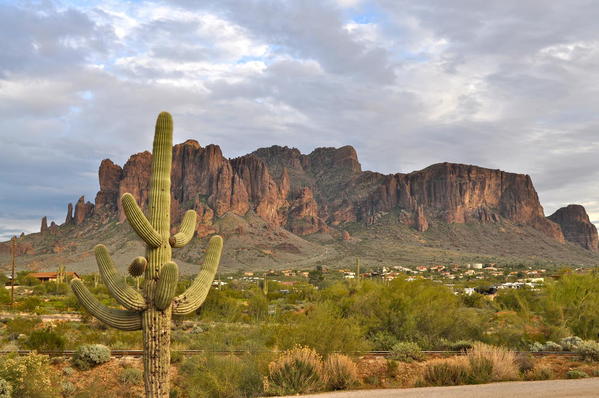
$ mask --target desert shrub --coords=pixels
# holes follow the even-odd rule
[[[0,379],[0,398],[11,398],[12,396],[12,389],[13,391],[11,384],[7,381],[1,378]]]
[[[35,327],[37,325],[41,322],[41,318],[27,318],[17,317],[10,320],[6,323],[8,333],[13,335],[26,334],[30,333]]]
[[[373,345],[373,349],[377,351],[387,351],[391,350],[393,346],[399,342],[397,338],[389,332],[385,331],[378,331],[367,338]]]
[[[452,357],[454,358],[435,359],[426,363],[419,384],[430,386],[446,386],[466,384],[468,380],[469,372],[469,368],[468,361],[463,357]]]
[[[341,390],[350,388],[358,383],[358,373],[356,364],[348,356],[340,354],[330,354],[327,358],[324,363],[323,369],[325,382],[328,390]]]
[[[10,383],[13,388],[12,398],[56,398],[55,381],[52,376],[52,373],[48,371],[50,366],[48,356],[36,354],[30,354],[26,356],[11,356],[5,357],[0,360],[0,377]]]
[[[183,354],[179,351],[171,351],[170,363],[172,364],[179,363],[183,360]]]
[[[532,352],[538,352],[545,351],[545,347],[543,343],[537,342],[535,342],[529,345],[529,350]]]
[[[29,348],[33,350],[44,351],[62,351],[65,346],[65,340],[63,336],[57,333],[50,328],[45,328],[43,329],[34,330],[29,336],[25,344]]]
[[[392,348],[391,358],[398,361],[407,362],[418,361],[423,359],[424,355],[421,350],[417,343],[409,342],[400,342],[395,344]]]
[[[279,395],[298,394],[303,394],[318,391],[323,387],[323,363],[321,357],[314,349],[307,347],[297,347],[283,353],[279,358],[269,364],[269,374],[266,382],[268,392]]]
[[[72,362],[75,367],[81,370],[88,370],[94,367],[109,361],[111,352],[109,348],[100,344],[92,344],[90,345],[82,345],[77,348],[73,356]]]
[[[551,341],[547,341],[544,346],[544,351],[560,351],[562,350],[562,346],[559,344],[555,342]]]
[[[456,351],[465,352],[472,348],[474,343],[472,341],[466,340],[458,340],[460,341],[453,342],[446,345],[446,348],[451,351]]]
[[[518,379],[518,369],[516,362],[515,353],[502,347],[492,346],[480,343],[475,343],[472,349],[468,351],[466,356],[471,368],[470,370],[472,382],[501,381],[514,380]]]
[[[569,370],[566,374],[566,378],[571,379],[577,379],[584,378],[588,378],[589,376],[586,372],[576,369],[572,369],[574,370]]]
[[[298,345],[313,347],[318,352],[323,355],[333,352],[342,352],[346,353],[360,351],[366,351],[370,348],[370,344],[365,338],[364,330],[352,319],[344,317],[331,301],[317,304],[308,309],[305,314],[295,315],[286,320],[287,322],[277,327],[275,335],[276,345],[282,349],[288,350]]]
[[[76,371],[71,367],[66,367],[62,369],[62,371],[65,376],[70,376]]]
[[[580,356],[582,360],[589,361],[599,361],[599,343],[595,341],[585,341],[580,344],[576,348],[575,352]]]
[[[523,375],[526,380],[549,380],[555,377],[553,370],[549,366],[545,365],[538,365],[533,367],[533,369],[528,371]]]
[[[123,368],[119,376],[119,379],[123,384],[128,385],[140,385],[143,381],[143,371],[139,369],[133,367]]]
[[[581,345],[583,343],[583,339],[579,337],[575,336],[567,336],[569,337],[562,338],[559,343],[563,350],[566,351],[575,351],[577,347]]]
[[[192,357],[183,361],[180,370],[183,375],[184,387],[188,396],[192,398],[218,397],[227,398],[244,398],[262,395],[263,391],[263,371],[265,374],[266,361],[262,370],[262,357],[248,356],[241,358],[231,355],[224,357],[219,356],[197,357]]]
[[[61,383],[61,391],[63,396],[65,397],[69,397],[74,395],[76,391],[76,387],[73,383],[68,381],[65,381]]]
[[[517,354],[515,358],[517,367],[521,373],[525,373],[530,371],[533,370],[535,363],[534,365],[534,360],[531,354],[523,352]]]

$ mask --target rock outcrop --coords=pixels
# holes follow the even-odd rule
[[[593,223],[591,223],[588,215],[584,207],[580,205],[572,204],[559,209],[547,218],[560,225],[566,240],[572,242],[592,251],[599,252],[599,241],[597,229]]]
[[[377,223],[380,218],[389,215],[421,232],[428,230],[435,223],[497,223],[506,222],[531,227],[562,243],[565,238],[595,251],[597,244],[588,222],[572,216],[565,221],[556,215],[546,218],[529,175],[509,173],[470,165],[446,163],[436,164],[419,171],[386,175],[362,170],[355,149],[349,145],[339,148],[318,148],[306,156],[293,148],[275,146],[259,149],[250,154],[233,159],[226,159],[218,145],[201,146],[196,140],[188,140],[173,147],[172,190],[172,222],[177,224],[186,210],[195,209],[198,213],[197,235],[205,236],[214,232],[213,220],[230,213],[240,216],[253,212],[274,227],[284,227],[300,236],[339,227],[348,222]],[[125,220],[119,197],[127,191],[134,195],[143,210],[147,210],[151,153],[143,152],[131,156],[122,168],[108,159],[103,160],[99,168],[100,186],[94,205],[80,198],[75,207],[70,205],[65,223],[79,225],[92,216],[102,221],[112,219]],[[575,228],[584,228],[585,239],[574,240]]]
[[[46,233],[48,230],[47,218],[45,215],[43,218],[42,216],[41,222],[40,233]]]

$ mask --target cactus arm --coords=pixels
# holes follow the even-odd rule
[[[108,325],[120,330],[130,331],[141,330],[142,326],[142,322],[141,313],[134,311],[117,309],[108,307],[99,302],[89,291],[80,279],[75,278],[71,282],[71,287],[80,302],[86,309],[90,313],[95,317]]]
[[[200,271],[191,285],[185,292],[178,296],[173,301],[173,314],[180,315],[188,314],[196,310],[204,301],[207,296],[219,264],[223,245],[223,241],[220,236],[216,235],[210,239],[204,262]]]
[[[97,262],[100,273],[104,282],[111,294],[121,305],[130,310],[141,311],[147,308],[146,301],[140,293],[127,284],[125,278],[119,275],[109,254],[107,249],[104,245],[98,244],[94,249]]]
[[[171,246],[175,248],[179,248],[183,247],[189,243],[193,237],[195,231],[196,225],[197,213],[193,210],[188,210],[185,214],[180,227],[179,232],[174,235],[170,237],[169,242]]]
[[[160,246],[162,244],[163,240],[162,236],[157,232],[148,220],[138,205],[134,197],[129,193],[125,193],[121,198],[122,206],[128,221],[140,238],[146,242],[150,246],[155,248]]]
[[[175,262],[168,262],[161,268],[159,280],[156,285],[156,289],[154,299],[154,303],[157,308],[162,311],[166,309],[171,303],[176,291],[178,279],[178,268]]]

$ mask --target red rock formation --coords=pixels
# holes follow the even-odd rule
[[[53,221],[52,221],[48,229],[48,230],[50,234],[56,234],[58,231],[58,225]]]
[[[326,228],[326,224],[318,217],[318,205],[314,198],[312,190],[308,187],[304,187],[298,194],[295,200],[292,200],[288,215],[287,228],[292,232],[300,235],[304,235],[314,233]]]
[[[530,226],[559,241],[564,241],[560,226],[545,216],[529,176],[465,165],[445,163],[407,174],[384,175],[362,170],[355,150],[350,146],[339,148],[319,148],[305,156],[296,149],[276,146],[260,149],[249,155],[229,160],[223,156],[220,148],[215,145],[201,146],[197,141],[189,140],[173,147],[172,194],[172,223],[177,223],[185,211],[192,208],[199,212],[197,231],[202,237],[214,232],[213,220],[230,212],[241,216],[252,210],[272,226],[284,226],[298,234],[307,234],[349,222],[376,223],[379,218],[390,213],[400,221],[420,231],[425,231],[436,222],[455,223],[483,222],[490,223],[503,221]],[[148,151],[131,156],[122,169],[106,158],[99,168],[100,190],[96,197],[96,207],[79,199],[73,217],[71,205],[65,224],[79,224],[88,218],[92,213],[103,221],[116,218],[124,220],[119,198],[124,192],[131,192],[144,211],[147,207],[150,169],[152,155]]]
[[[42,216],[41,222],[40,233],[42,233],[42,234],[48,231],[47,217],[45,215],[43,218]]]
[[[560,225],[566,240],[572,242],[592,251],[599,251],[599,241],[597,229],[593,223],[591,223],[588,215],[584,207],[580,205],[572,204],[559,209],[547,218]]]
[[[86,219],[92,216],[94,208],[93,204],[89,202],[85,202],[84,196],[81,196],[75,206],[74,221],[75,225],[80,225],[84,223]]]
[[[123,169],[119,166],[115,164],[109,159],[104,159],[101,163],[99,169],[99,180],[100,190],[97,194],[95,200],[95,213],[104,216],[104,218],[108,218],[118,210],[119,192],[120,183],[123,177]]]
[[[65,218],[65,225],[70,225],[74,224],[73,211],[73,207],[71,203],[68,203],[66,219]]]

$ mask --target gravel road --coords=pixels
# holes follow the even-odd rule
[[[517,382],[507,382],[478,385],[443,387],[412,388],[408,389],[389,389],[365,390],[325,393],[300,396],[304,398],[421,398],[530,398],[544,398],[599,397],[599,378],[590,378],[574,380],[560,380]]]

